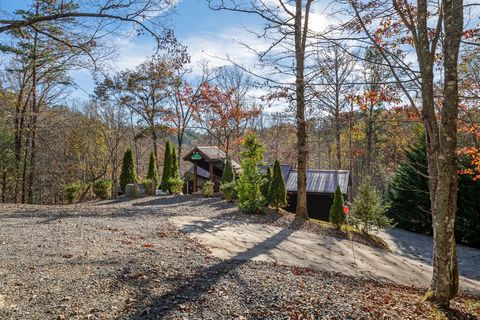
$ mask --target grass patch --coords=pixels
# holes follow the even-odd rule
[[[343,225],[339,231],[334,225],[329,222],[321,220],[313,219],[308,220],[324,228],[333,233],[335,237],[343,239],[350,240],[364,244],[387,251],[391,251],[387,243],[383,239],[378,236],[366,233],[356,228],[349,225]]]

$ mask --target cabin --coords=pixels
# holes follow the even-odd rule
[[[210,180],[214,183],[214,191],[218,193],[220,186],[220,181],[222,177],[227,155],[223,150],[215,146],[197,146],[190,151],[182,160],[192,163],[192,166],[185,172],[184,177],[186,181],[186,185],[184,189],[184,193],[192,193],[197,192],[199,188],[205,181]],[[240,165],[232,160],[232,165],[234,172],[238,173],[240,169]]]
[[[350,190],[352,185],[349,170],[335,170],[307,169],[307,203],[308,213],[310,218],[328,221],[330,208],[333,203],[333,199],[336,188],[339,186],[345,200],[349,198]],[[192,166],[183,174],[186,181],[186,185],[184,189],[184,193],[189,193],[197,192],[199,188],[206,181],[211,180],[214,184],[214,191],[219,192],[220,182],[227,156],[225,152],[218,147],[210,146],[200,146],[193,149],[182,159],[185,161],[192,162]],[[281,169],[285,182],[288,198],[288,203],[286,210],[291,212],[295,212],[297,203],[297,184],[298,170],[289,165],[282,164]],[[232,166],[237,175],[240,171],[240,165],[232,160]],[[267,166],[262,166],[261,170],[266,171]]]

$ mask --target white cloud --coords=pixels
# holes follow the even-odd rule
[[[216,67],[231,64],[230,60],[237,64],[249,67],[255,65],[258,61],[256,54],[241,44],[244,43],[257,50],[265,49],[268,45],[263,39],[259,39],[243,28],[229,28],[220,33],[208,32],[193,35],[181,40],[188,48],[188,51],[191,56],[192,65],[196,65],[200,62],[206,60],[212,67]]]

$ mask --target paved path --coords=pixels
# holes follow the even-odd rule
[[[431,266],[433,248],[433,238],[430,236],[414,233],[398,228],[393,228],[385,232],[382,232],[378,235],[386,241],[393,252],[399,255],[421,261]],[[457,253],[459,264],[459,269],[462,275],[468,278],[480,281],[480,250],[475,248],[461,245],[457,245]]]
[[[420,287],[428,287],[431,276],[431,267],[427,262],[405,253],[401,253],[401,246],[396,247],[392,246],[394,253],[389,253],[378,250],[353,242],[315,234],[265,225],[187,216],[170,217],[170,221],[178,226],[182,232],[191,234],[209,247],[213,255],[221,258],[230,259],[275,261],[279,263],[342,273],[348,275],[366,277]],[[480,281],[473,276],[469,279],[461,277],[461,284],[462,290],[480,294]],[[395,235],[391,235],[387,240],[392,244]]]

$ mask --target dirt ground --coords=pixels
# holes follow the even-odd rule
[[[333,272],[326,272],[300,267],[268,262],[218,258],[210,254],[210,250],[190,235],[181,232],[169,219],[184,215],[237,220],[249,220],[230,204],[217,199],[184,197],[144,198],[131,201],[122,200],[97,202],[68,206],[0,206],[0,319],[266,319],[439,319],[446,318],[432,304],[420,301],[424,290],[401,285],[362,279]],[[474,319],[480,316],[480,302],[476,298],[464,296],[454,300],[451,315],[461,319]]]

